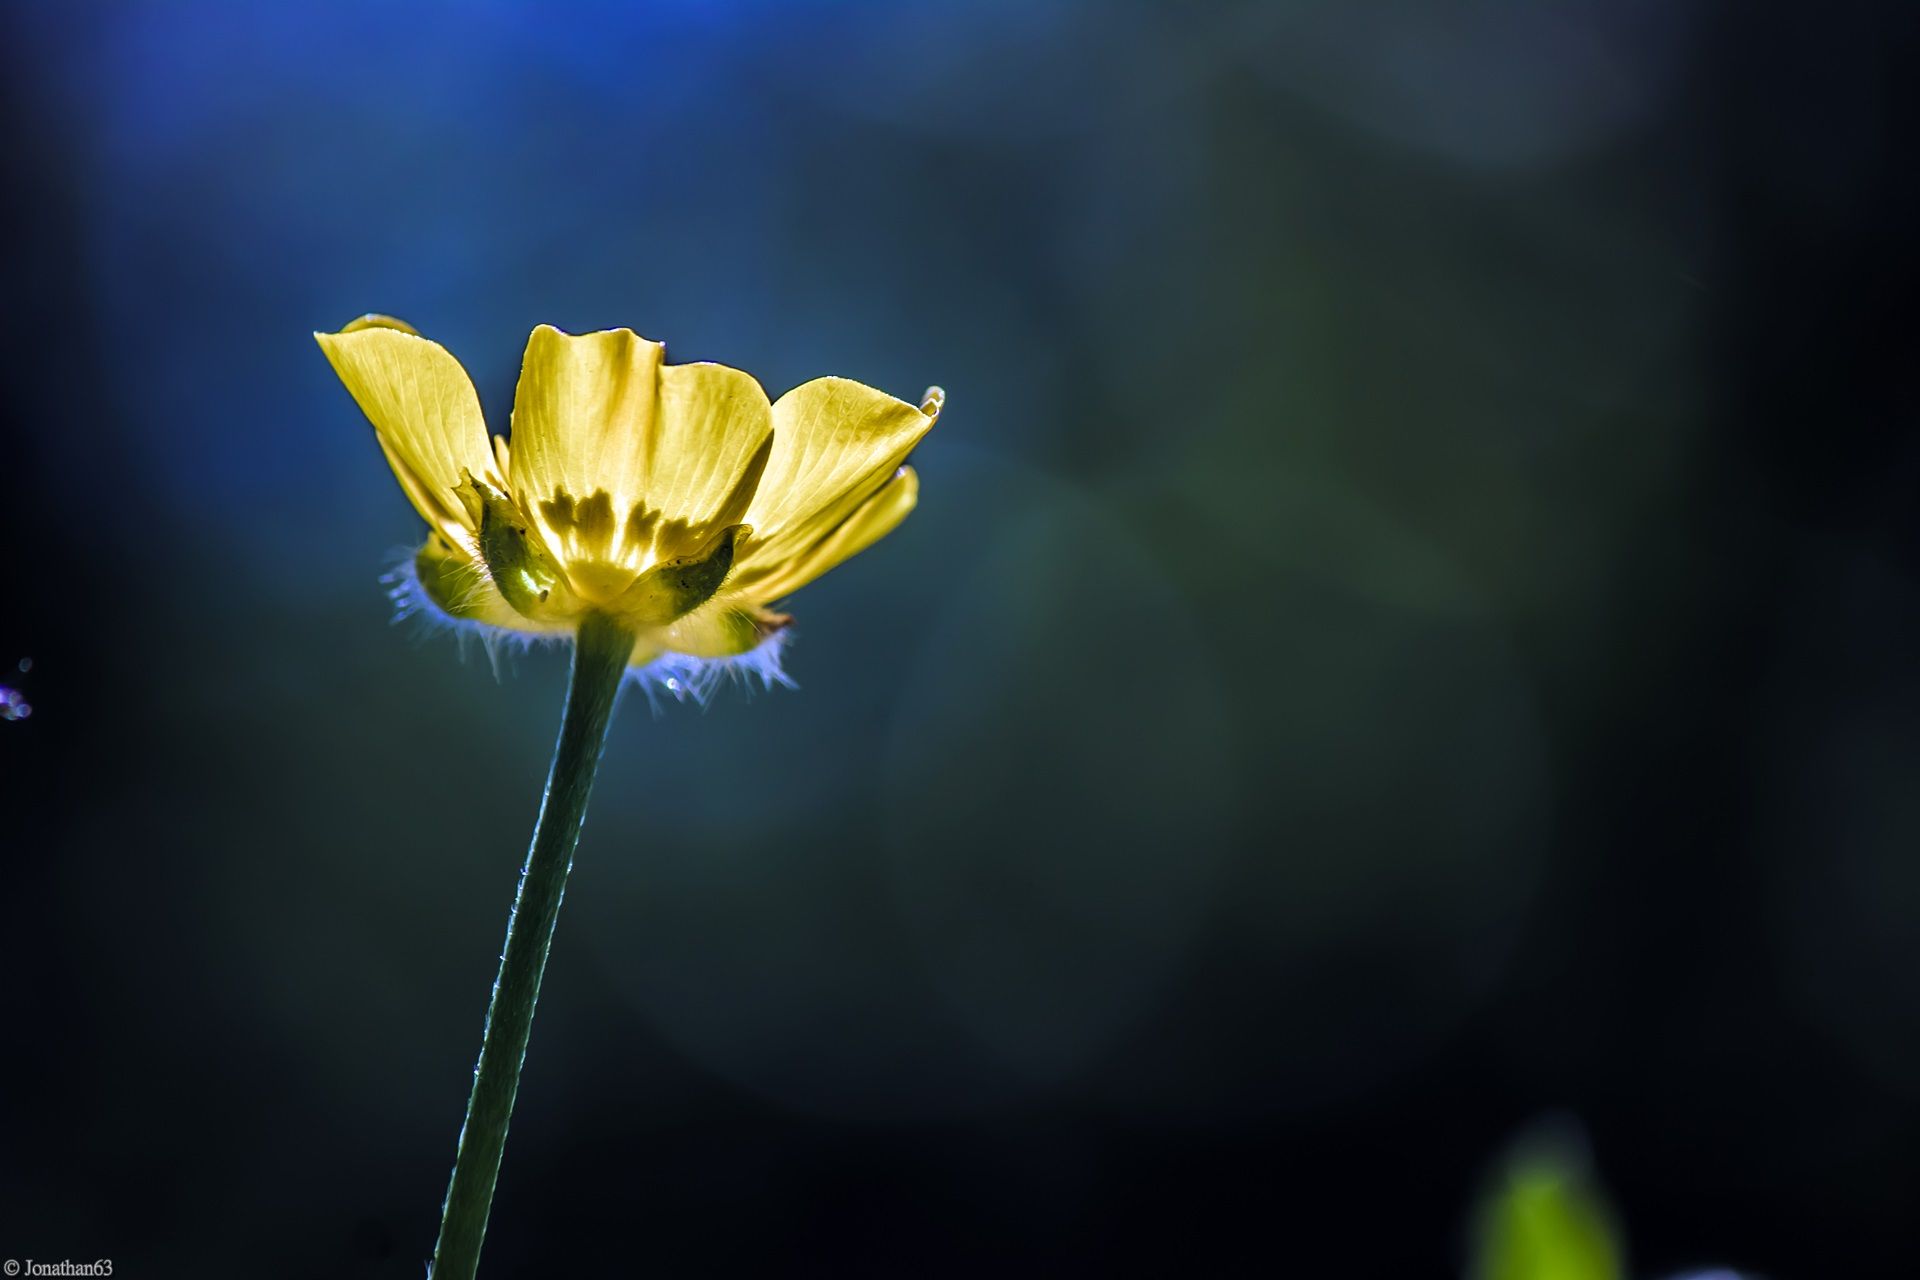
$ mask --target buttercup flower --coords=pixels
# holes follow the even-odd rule
[[[591,791],[622,682],[633,674],[677,696],[701,697],[721,673],[744,670],[781,683],[780,646],[789,619],[773,607],[784,597],[892,531],[916,505],[918,479],[903,461],[937,417],[945,396],[932,387],[918,408],[852,381],[823,377],[770,402],[753,377],[717,364],[666,365],[663,347],[624,329],[574,336],[540,325],[529,338],[512,412],[511,438],[489,437],[473,385],[453,356],[400,321],[372,314],[316,340],[372,424],[388,463],[431,532],[405,572],[400,601],[458,625],[574,641],[567,702],[535,829],[516,891],[430,1267],[434,1280],[474,1280],[542,979]]]
[[[697,693],[730,668],[781,682],[780,647],[789,617],[773,608],[785,597],[892,531],[915,506],[919,482],[904,460],[938,416],[944,394],[932,387],[917,407],[850,380],[828,377],[805,383],[771,403],[755,378],[713,362],[668,365],[664,347],[623,329],[573,336],[542,324],[529,337],[513,406],[510,439],[488,434],[474,386],[452,354],[394,318],[370,315],[315,339],[367,417],[401,486],[432,531],[403,577],[403,601],[451,621],[533,636],[570,637],[590,614],[609,619],[635,637],[628,667],[675,694]]]

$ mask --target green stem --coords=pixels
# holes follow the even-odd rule
[[[471,1280],[476,1270],[544,969],[618,689],[632,651],[633,637],[609,620],[594,614],[581,624],[576,639],[568,699],[533,839],[522,872],[486,1022],[482,1045],[430,1270],[431,1280]]]

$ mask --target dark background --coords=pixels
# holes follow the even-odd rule
[[[377,576],[422,530],[309,334],[374,309],[406,317],[464,360],[500,430],[531,325],[626,326],[785,387],[831,371],[910,397],[940,381],[950,408],[919,453],[923,506],[897,535],[798,596],[797,692],[723,693],[709,710],[623,705],[559,934],[490,1235],[486,1275],[1458,1275],[1467,1213],[1491,1160],[1540,1113],[1578,1117],[1646,1277],[1715,1262],[1778,1277],[1913,1275],[1920,1185],[1920,456],[1915,411],[1915,5],[1568,0],[1164,6],[1060,0],[892,5],[731,1],[643,6],[11,5],[0,19],[4,192],[0,659],[33,715],[0,726],[0,1256],[116,1260],[116,1276],[419,1276],[430,1245],[509,898],[558,715],[565,659],[542,651],[501,664],[389,625]]]

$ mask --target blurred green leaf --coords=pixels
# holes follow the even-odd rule
[[[1624,1280],[1623,1245],[1607,1203],[1591,1177],[1578,1143],[1566,1136],[1534,1134],[1516,1144],[1478,1210],[1471,1280]]]

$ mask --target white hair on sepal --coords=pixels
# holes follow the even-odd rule
[[[530,650],[536,644],[548,644],[571,639],[567,634],[538,634],[506,629],[448,614],[432,597],[418,578],[417,549],[401,548],[389,553],[394,566],[379,579],[395,609],[390,624],[415,623],[415,643],[425,643],[432,635],[443,632],[453,635],[462,660],[466,659],[470,643],[477,642],[483,650],[496,681],[502,679],[501,654],[510,656]],[[477,566],[470,566],[477,582],[484,572]]]
[[[784,669],[784,650],[792,631],[785,626],[773,631],[747,652],[722,658],[702,658],[668,651],[644,666],[629,668],[624,680],[642,689],[655,716],[661,714],[663,697],[682,703],[690,701],[704,708],[722,685],[739,684],[751,694],[756,681],[764,689],[799,687]],[[441,631],[453,635],[464,659],[470,643],[478,641],[497,680],[501,675],[501,658],[528,651],[532,646],[571,642],[571,635],[563,632],[541,634],[502,628],[448,614],[432,597],[420,580],[415,549],[399,549],[390,554],[394,566],[379,579],[394,607],[393,624],[416,622],[418,643]],[[485,572],[477,564],[462,569],[473,573],[476,586]]]
[[[784,669],[784,650],[792,631],[788,626],[769,633],[758,645],[744,653],[720,658],[702,658],[668,651],[645,665],[629,669],[627,679],[643,691],[656,717],[661,713],[663,696],[677,702],[691,701],[705,709],[714,693],[725,684],[738,683],[751,695],[756,679],[764,690],[779,686],[791,689],[799,687]]]

